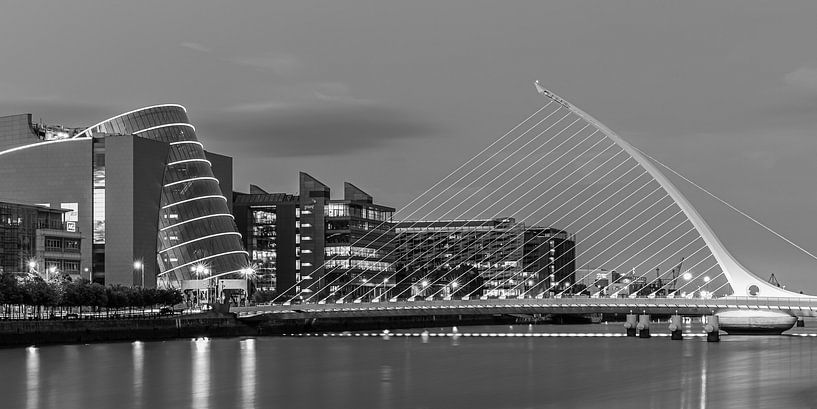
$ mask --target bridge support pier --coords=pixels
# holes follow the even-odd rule
[[[796,323],[796,327],[805,327],[804,317],[798,317]]]
[[[636,328],[637,328],[638,332],[640,338],[651,338],[649,326],[650,322],[650,315],[645,314],[639,316],[639,321]]]
[[[718,316],[713,314],[712,316],[708,316],[708,322],[705,326],[705,330],[707,334],[707,342],[720,342],[719,333],[719,323]]]
[[[626,331],[626,335],[629,337],[636,337],[637,316],[634,314],[626,314],[626,321],[624,325]]]
[[[671,340],[681,340],[683,339],[681,326],[682,320],[681,316],[677,314],[671,316],[669,328],[671,332]]]

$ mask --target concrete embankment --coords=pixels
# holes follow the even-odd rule
[[[0,347],[53,344],[60,344],[172,339],[177,338],[258,335],[257,329],[242,323],[232,314],[197,314],[172,317],[163,317],[139,319],[52,320],[4,321],[0,321]]]

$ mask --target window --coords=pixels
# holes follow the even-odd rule
[[[328,203],[324,209],[326,217],[349,217],[349,206],[345,204],[339,203]]]
[[[62,243],[60,239],[51,239],[47,238],[46,240],[46,244],[45,244],[47,249],[61,249],[62,247]]]
[[[80,244],[78,240],[68,239],[67,238],[64,242],[64,246],[65,250],[75,251],[79,251],[79,244]]]

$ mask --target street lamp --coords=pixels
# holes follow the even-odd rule
[[[58,271],[57,267],[52,265],[52,266],[49,267],[47,271],[48,271],[46,279],[46,281],[50,280],[50,277],[48,273],[49,273],[52,275],[56,274]]]
[[[140,287],[144,287],[144,266],[142,262],[138,260],[134,261],[133,266],[134,270],[136,270],[140,272],[140,277],[141,275],[140,282]]]
[[[692,274],[689,272],[687,272],[682,275],[684,276],[682,276],[685,281],[688,281],[692,279]]]
[[[710,283],[711,278],[708,276],[704,276],[706,277],[703,277],[704,282],[708,283],[709,281]]]

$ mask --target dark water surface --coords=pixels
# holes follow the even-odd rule
[[[707,343],[701,336],[675,342],[666,337],[639,339],[619,337],[578,336],[574,334],[621,334],[621,324],[609,325],[459,328],[459,333],[480,333],[486,336],[391,336],[388,340],[375,336],[206,339],[0,349],[0,408],[119,409],[144,408],[662,408],[817,408],[817,337],[786,336],[752,337],[724,336],[721,343]],[[574,333],[570,336],[487,336],[493,333],[538,333]]]

